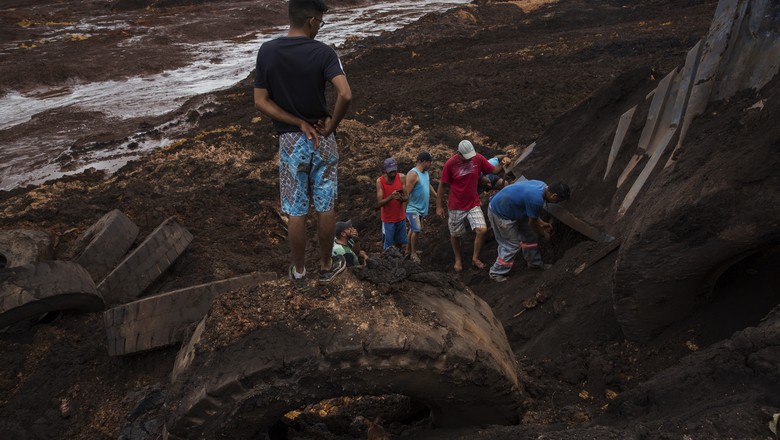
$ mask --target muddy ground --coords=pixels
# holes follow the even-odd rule
[[[636,95],[646,94],[663,74],[684,62],[685,54],[708,29],[717,2],[575,0],[558,3],[539,1],[502,2],[478,1],[442,15],[430,15],[400,31],[352,43],[343,59],[355,99],[339,133],[341,160],[337,213],[358,223],[363,246],[370,252],[379,252],[378,212],[373,207],[373,183],[383,159],[392,153],[407,169],[420,149],[434,155],[433,181],[460,138],[470,138],[484,154],[516,152],[545,134],[567,111],[588,112],[584,102],[630,89]],[[505,285],[495,286],[484,271],[468,268],[458,278],[489,303],[502,322],[525,379],[528,397],[520,427],[481,427],[454,432],[387,425],[396,438],[534,438],[543,433],[550,438],[772,438],[766,422],[779,410],[777,377],[758,385],[729,369],[707,370],[708,360],[689,356],[758,323],[777,302],[776,294],[763,294],[760,305],[743,310],[724,300],[670,328],[652,340],[642,343],[626,341],[612,312],[610,276],[615,252],[576,277],[572,271],[600,247],[560,224],[555,237],[542,251],[555,268],[542,274],[519,269]],[[189,249],[148,293],[162,292],[254,271],[273,271],[286,276],[288,252],[278,201],[276,143],[270,124],[253,109],[250,76],[239,85],[212,95],[216,103],[204,111],[196,98],[182,110],[195,126],[183,139],[109,175],[90,171],[40,185],[0,193],[0,227],[44,229],[56,238],[56,254],[61,257],[82,231],[111,209],[122,209],[141,229],[142,238],[171,215],[195,236]],[[157,427],[176,347],[117,359],[107,356],[102,318],[98,315],[60,314],[43,322],[19,324],[0,333],[0,430],[5,438],[147,438]],[[273,23],[285,20],[279,2],[268,2],[270,14],[219,14],[226,6],[242,2],[219,1],[145,8],[142,1],[80,2],[78,7],[42,0],[0,10],[5,36],[28,32],[33,42],[35,26],[19,27],[20,21],[66,21],[114,6],[117,14],[137,15],[138,30],[169,23],[196,23],[189,27],[161,27],[150,43],[96,69],[84,68],[96,59],[113,55],[126,35],[53,43],[62,69],[47,69],[52,55],[33,48],[8,57],[0,65],[5,90],[160,71],[182,62],[166,42],[175,37],[197,41],[213,29],[241,34],[261,19]],[[621,227],[599,222],[586,201],[600,198],[579,178],[587,173],[564,160],[567,152],[559,151],[561,166],[529,168],[530,178],[577,180],[572,209],[586,212],[589,220],[619,237]],[[445,222],[431,215],[421,236],[424,268],[449,274],[452,262]],[[767,274],[778,254],[770,250],[765,258],[745,261],[726,275],[720,288],[739,291],[742,285],[728,286],[729,276],[741,281],[746,273]],[[725,127],[712,123],[727,136],[749,136],[776,112]],[[687,394],[667,391],[687,379],[704,387]],[[727,388],[749,390],[728,400],[704,377]],[[754,93],[738,96],[740,111],[756,101]],[[495,242],[488,242],[482,252],[485,262],[495,257]],[[740,310],[740,317],[711,323],[727,310]],[[116,126],[117,140],[138,127]],[[86,62],[69,64],[77,52],[92,57]],[[758,292],[769,282],[760,276],[750,288]],[[316,250],[311,240],[307,259],[314,265]],[[565,132],[567,122],[559,120],[554,130]],[[716,418],[703,416],[715,405]],[[675,373],[658,374],[670,367],[678,367]],[[338,438],[322,431],[317,438]],[[99,139],[83,139],[84,148]],[[631,396],[614,405],[622,393]],[[763,396],[774,388],[775,398]]]

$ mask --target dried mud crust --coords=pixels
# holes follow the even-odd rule
[[[0,269],[22,266],[28,264],[36,263],[38,261],[51,259],[53,252],[53,245],[51,236],[47,232],[32,230],[19,229],[17,230],[8,230],[0,231]]]
[[[522,386],[518,380],[514,358],[501,326],[486,304],[468,289],[460,291],[452,287],[436,288],[426,284],[403,281],[392,294],[380,294],[373,284],[360,281],[349,272],[317,296],[294,294],[287,280],[265,283],[256,288],[240,290],[218,297],[199,333],[200,338],[191,351],[184,364],[177,366],[177,378],[168,404],[173,408],[165,425],[170,438],[208,438],[219,432],[237,438],[248,438],[266,430],[287,412],[334,396],[402,394],[421,402],[430,409],[434,424],[438,426],[461,426],[475,424],[512,424],[518,421]]]

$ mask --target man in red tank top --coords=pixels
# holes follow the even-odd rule
[[[376,179],[376,190],[377,204],[380,209],[381,218],[383,226],[383,249],[396,245],[405,253],[405,247],[408,242],[406,224],[405,204],[409,196],[404,192],[405,182],[405,174],[397,172],[398,162],[392,157],[384,160],[383,166],[385,173]]]

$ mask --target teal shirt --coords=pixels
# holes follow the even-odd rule
[[[407,203],[406,213],[415,213],[425,217],[428,213],[430,196],[430,183],[428,171],[421,172],[415,167],[410,170],[408,174],[415,172],[418,174],[418,181],[412,190]]]

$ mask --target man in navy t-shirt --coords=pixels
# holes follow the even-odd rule
[[[305,263],[306,220],[311,198],[318,213],[318,230],[320,263],[319,284],[328,284],[346,267],[343,257],[331,257],[335,232],[334,203],[337,191],[337,174],[338,154],[335,136],[336,128],[344,117],[351,101],[352,94],[339,58],[331,47],[314,39],[324,23],[323,14],[329,9],[322,0],[290,0],[288,8],[290,26],[287,35],[264,43],[258,51],[254,90],[254,106],[271,119],[279,135],[280,169],[280,193],[282,210],[289,215],[288,232],[292,261],[289,272],[292,283],[299,290],[307,290]],[[328,110],[325,98],[325,84],[330,81],[336,92],[336,100],[332,115]]]
[[[498,257],[490,269],[490,277],[496,281],[505,281],[507,276],[513,265],[516,254],[519,249],[530,268],[547,269],[551,265],[543,264],[538,246],[538,235],[549,241],[553,226],[539,218],[539,213],[545,202],[556,203],[569,198],[570,190],[565,183],[559,182],[550,186],[539,180],[526,180],[506,186],[491,199],[488,210],[488,217],[498,245]]]

